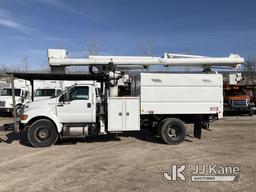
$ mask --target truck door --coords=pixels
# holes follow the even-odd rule
[[[96,121],[96,109],[95,98],[94,90],[89,86],[76,86],[72,88],[71,88],[69,92],[67,92],[60,97],[59,102],[57,108],[57,116],[60,122],[65,123],[92,123]]]

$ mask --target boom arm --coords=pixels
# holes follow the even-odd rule
[[[210,57],[190,55],[173,54],[165,53],[163,57],[154,57],[132,56],[90,56],[87,58],[82,59],[72,58],[67,58],[67,54],[66,50],[62,49],[48,49],[48,60],[50,66],[92,66],[113,64],[116,68],[136,68],[140,66],[142,67],[147,66],[154,65],[177,66],[201,67],[205,68],[209,68],[213,66],[226,66],[236,68],[240,64],[244,63],[244,59],[238,55],[231,54],[229,57]]]

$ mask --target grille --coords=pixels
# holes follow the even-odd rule
[[[247,100],[234,100],[236,101],[232,101],[232,104],[235,106],[247,106]]]
[[[7,102],[3,101],[0,101],[0,107],[5,107],[5,103]]]

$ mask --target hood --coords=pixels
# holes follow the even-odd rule
[[[11,101],[12,99],[12,97],[10,96],[0,96],[0,101]]]
[[[38,109],[39,108],[47,108],[51,110],[55,108],[55,103],[56,105],[57,98],[50,98],[52,99],[47,99],[31,102],[26,104],[25,107],[25,111],[28,110],[36,108]]]
[[[7,103],[12,103],[12,96],[0,96],[0,101],[5,101]],[[15,100],[16,102],[21,101],[21,98],[17,96],[16,95]]]
[[[45,100],[50,99],[50,96],[37,96],[35,97],[34,98],[34,102],[42,100]]]
[[[1,108],[11,108],[13,107],[13,103],[12,96],[0,96]],[[16,96],[15,99],[16,106],[18,104],[21,104],[21,98]]]
[[[5,101],[8,100],[12,100],[12,96],[0,96],[0,100],[4,101],[5,99]],[[19,96],[15,96],[16,100],[20,98]]]
[[[239,96],[229,96],[228,99],[231,100],[250,100],[250,97],[247,95],[241,95]]]

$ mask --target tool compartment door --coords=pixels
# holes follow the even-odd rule
[[[125,107],[125,126],[125,131],[139,131],[140,129],[140,109],[139,105],[140,105],[139,99],[135,98],[124,99]]]
[[[123,100],[121,99],[113,98],[109,98],[108,101],[108,131],[123,131],[123,107]]]
[[[125,131],[136,131],[140,130],[140,99],[137,97],[112,97],[108,98],[108,132]]]

